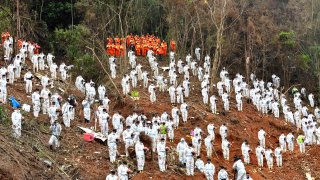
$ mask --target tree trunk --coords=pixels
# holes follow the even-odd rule
[[[245,59],[246,71],[246,82],[249,83],[250,73],[250,57],[248,57]]]
[[[20,4],[19,0],[16,0],[16,10],[17,22],[17,26],[16,39],[20,39],[18,38],[21,36],[21,32],[20,25],[21,27],[20,18],[20,11],[19,13]]]
[[[208,5],[209,11],[210,9],[212,23],[215,25],[216,29],[216,41],[215,52],[212,65],[211,74],[211,80],[210,84],[213,85],[214,81],[215,83],[217,79],[217,73],[220,65],[220,61],[222,52],[223,39],[224,25],[226,16],[226,12],[227,0],[224,0],[222,6],[223,7],[214,7],[218,4],[213,4],[213,6]],[[218,14],[219,19],[216,19],[217,14],[216,13],[218,9],[220,10]]]
[[[216,83],[218,70],[220,64],[221,52],[222,44],[222,40],[223,30],[222,32],[223,27],[221,27],[220,29],[219,27],[217,34],[216,45],[215,52],[212,65],[211,74],[211,83],[212,85],[215,81]]]

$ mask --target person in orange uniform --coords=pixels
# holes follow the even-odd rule
[[[115,46],[115,56],[118,57],[120,56],[120,44],[116,43]]]
[[[111,56],[111,43],[108,43],[106,46],[106,51],[107,55]]]
[[[115,45],[114,44],[110,44],[110,54],[111,56],[115,56]]]
[[[8,32],[4,32],[6,33],[2,33],[1,37],[2,39],[2,43],[4,43],[4,41],[8,39],[10,37],[10,33]]]
[[[18,43],[18,46],[21,50],[23,42],[20,38],[17,43]]]
[[[121,41],[119,37],[117,35],[116,38],[114,40],[116,45],[121,43]]]
[[[161,52],[162,56],[166,56],[167,46],[166,42],[163,41],[161,44]]]
[[[107,44],[113,44],[113,38],[109,36],[107,39]]]
[[[41,47],[36,43],[34,43],[34,48],[35,46],[34,53],[35,54],[39,54],[40,50]]]
[[[171,40],[170,43],[170,47],[171,51],[175,52],[176,50],[176,45],[175,41]]]
[[[148,49],[148,44],[146,43],[143,44],[142,52],[142,56],[145,57],[147,53]]]
[[[123,57],[124,57],[125,53],[125,50],[124,45],[120,45],[120,56]]]
[[[138,43],[137,42],[135,49],[136,47],[136,54],[137,56],[141,56],[141,45]]]

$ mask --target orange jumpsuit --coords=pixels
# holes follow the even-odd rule
[[[20,38],[17,43],[18,43],[18,46],[21,50],[23,42]]]
[[[141,56],[141,45],[140,44],[136,44],[136,54],[137,56]]]
[[[125,50],[124,45],[120,45],[120,56],[123,57],[124,57],[125,53]]]
[[[176,50],[176,45],[175,41],[171,40],[170,43],[170,47],[171,51],[175,52]]]
[[[120,56],[120,46],[121,45],[117,44],[115,46],[115,56],[118,57]]]
[[[110,54],[111,56],[115,56],[115,45],[114,44],[110,44]]]

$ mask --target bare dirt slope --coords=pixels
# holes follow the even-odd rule
[[[48,131],[49,127],[49,121],[46,115],[42,115],[38,118],[34,118],[31,113],[24,113],[25,119],[23,126],[23,130],[21,139],[17,140],[11,137],[11,122],[10,117],[12,110],[7,104],[3,109],[7,113],[8,117],[1,120],[0,129],[0,160],[1,164],[0,169],[0,179],[82,179],[86,180],[91,179],[104,179],[111,168],[116,168],[117,165],[109,163],[108,157],[107,146],[98,141],[90,142],[89,143],[82,140],[82,133],[76,126],[84,124],[80,113],[80,105],[77,110],[77,117],[72,123],[72,127],[68,129],[63,127],[61,144],[61,148],[54,152],[49,149],[47,145],[50,135]],[[188,122],[175,131],[175,139],[174,143],[167,143],[168,146],[175,147],[182,136],[184,139],[197,124],[206,131],[206,127],[209,122],[213,122],[217,128],[223,123],[227,123],[229,130],[229,140],[232,144],[230,157],[241,154],[240,146],[244,139],[247,139],[253,150],[256,146],[257,142],[257,132],[261,126],[267,131],[267,145],[275,148],[277,144],[277,139],[282,132],[287,133],[296,129],[290,125],[285,123],[283,118],[275,119],[272,115],[262,116],[255,109],[253,105],[244,103],[244,112],[237,112],[235,108],[235,100],[231,99],[231,112],[224,115],[214,115],[209,112],[209,108],[203,105],[200,91],[197,83],[192,92],[190,97],[186,100],[191,107],[189,114],[189,118]],[[305,173],[310,172],[313,177],[320,177],[320,169],[319,160],[320,150],[319,146],[307,147],[307,154],[300,154],[296,145],[294,154],[288,153],[284,154],[284,166],[270,171],[265,168],[258,170],[256,159],[254,154],[251,155],[252,165],[246,166],[247,170],[254,179],[289,179],[300,180],[305,178]],[[124,97],[124,103],[120,103],[115,97],[112,90],[108,92],[111,103],[111,114],[116,111],[120,110],[125,117],[136,110],[143,111],[149,119],[156,112],[161,113],[165,111],[170,113],[172,107],[167,93],[157,93],[157,103],[151,105],[146,89],[138,88],[141,97],[139,101],[134,101],[128,96]],[[134,173],[133,179],[205,179],[204,175],[197,172],[195,177],[186,177],[183,170],[176,165],[175,161],[168,157],[169,164],[168,169],[165,173],[160,173],[157,163],[157,158],[152,162],[150,154],[147,154],[145,169],[143,173],[138,174]],[[217,135],[215,143],[215,152],[212,158],[217,173],[220,165],[226,166],[231,178],[232,176],[232,160],[228,161],[223,160],[221,148],[221,137]],[[13,95],[22,102],[31,104],[31,98],[25,95],[23,80],[18,80],[13,86],[9,86],[8,93],[9,96]],[[69,82],[66,83],[56,82],[56,87],[51,91],[57,91],[65,98],[71,93],[75,94],[80,103],[84,96]],[[135,158],[128,158],[131,168],[135,170]],[[201,153],[204,161],[206,152],[203,145]],[[124,148],[122,143],[119,149],[120,154],[124,154]],[[57,86],[65,90],[65,93],[59,92]],[[120,89],[120,78],[115,81]],[[223,108],[219,103],[219,110]],[[193,78],[191,83],[196,83]],[[121,156],[119,159],[126,159]]]

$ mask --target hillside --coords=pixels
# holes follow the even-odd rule
[[[39,118],[34,118],[32,113],[22,113],[25,117],[22,128],[22,137],[18,140],[11,137],[11,122],[10,117],[12,109],[8,104],[3,107],[8,117],[1,121],[0,146],[1,158],[0,179],[104,179],[110,169],[117,166],[109,163],[107,146],[98,141],[88,142],[83,141],[82,133],[76,126],[85,126],[78,106],[76,112],[76,117],[69,129],[63,126],[61,146],[57,151],[51,151],[48,146],[49,134],[49,121],[47,116],[41,114]],[[267,133],[267,145],[275,148],[280,134],[295,131],[295,127],[285,123],[284,118],[276,119],[271,115],[264,116],[258,113],[253,105],[245,103],[243,112],[237,112],[235,105],[234,94],[231,95],[231,112],[225,114],[213,115],[208,108],[202,104],[202,99],[198,82],[192,77],[190,82],[194,86],[190,97],[185,100],[191,107],[188,121],[185,125],[181,124],[175,132],[175,138],[174,143],[167,142],[168,146],[175,147],[181,137],[185,138],[196,125],[200,126],[206,133],[206,127],[209,122],[213,122],[217,129],[222,123],[226,123],[229,129],[229,141],[232,143],[230,157],[241,154],[240,146],[244,139],[247,139],[252,149],[256,148],[258,129],[263,126]],[[296,144],[294,154],[288,152],[284,155],[282,168],[274,167],[274,171],[269,171],[265,166],[262,170],[258,170],[255,154],[251,154],[252,164],[245,167],[254,179],[305,179],[305,173],[309,172],[314,177],[320,177],[320,168],[318,164],[320,155],[319,146],[307,147],[306,154],[300,154]],[[124,117],[138,110],[144,112],[149,119],[153,113],[171,112],[172,107],[167,93],[157,93],[157,100],[156,104],[151,104],[147,91],[139,86],[140,100],[134,101],[128,96],[123,97],[123,103],[118,101],[115,94],[108,88],[107,93],[111,101],[111,114],[116,111],[121,111]],[[197,172],[195,177],[186,177],[173,159],[166,173],[160,173],[156,159],[152,162],[149,153],[146,158],[145,172],[138,174],[134,173],[133,179],[179,179],[205,179],[204,175]],[[85,95],[77,91],[72,80],[65,82],[55,81],[55,88],[51,89],[52,92],[58,92],[65,100],[72,92],[76,97],[79,104]],[[231,177],[233,160],[227,161],[223,160],[221,148],[221,139],[216,128],[215,150],[217,157],[214,153],[212,160],[218,171],[220,165],[226,166]],[[19,79],[14,84],[8,86],[8,96],[14,96],[23,103],[31,104],[31,97],[25,95],[23,80]],[[205,158],[205,148],[202,144],[201,154],[203,159]],[[122,142],[119,150],[120,154],[124,154],[124,146]],[[120,83],[121,79],[119,76],[115,81],[118,87],[121,88]],[[148,67],[145,59],[139,59],[144,67]],[[130,164],[136,164],[135,158],[128,158]],[[159,66],[167,66],[167,61],[161,61]],[[222,105],[220,100],[218,110],[222,110]],[[40,84],[39,80],[35,80],[33,84]],[[45,74],[45,70],[39,74]],[[57,89],[63,89],[64,93]],[[91,126],[95,123],[91,120]]]

